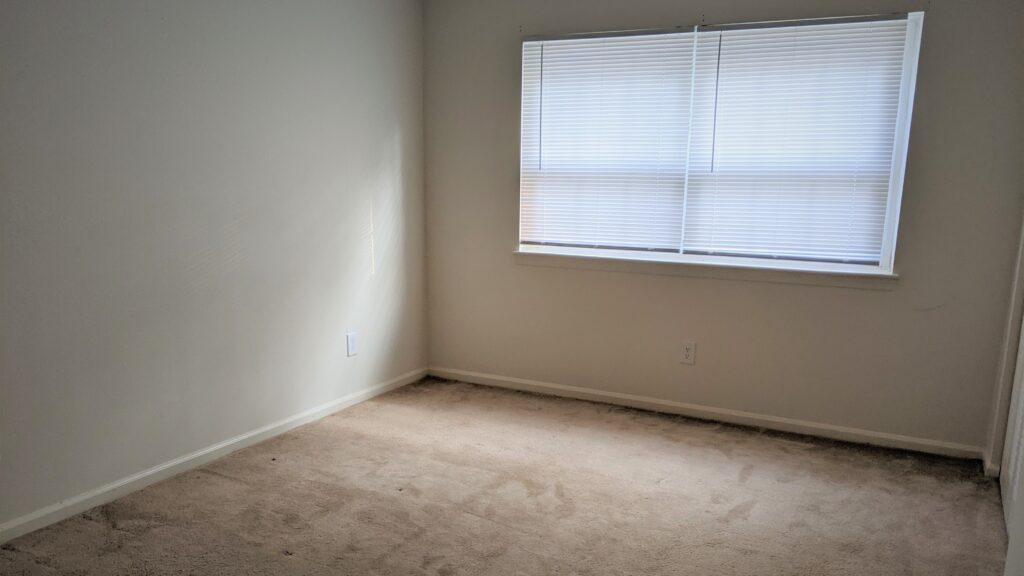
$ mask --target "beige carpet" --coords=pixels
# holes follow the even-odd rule
[[[1005,543],[997,488],[974,464],[755,431],[598,404],[524,394],[457,383],[427,381],[391,393],[4,545],[0,551],[0,574],[165,575],[335,574],[710,575],[1000,575]]]

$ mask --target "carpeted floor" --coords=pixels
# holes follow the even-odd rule
[[[1005,541],[997,487],[974,464],[769,433],[597,404],[430,380],[399,390],[18,539],[0,547],[0,574],[163,575],[435,574],[608,575],[1001,575]]]

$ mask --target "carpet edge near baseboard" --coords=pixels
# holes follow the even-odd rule
[[[899,449],[956,458],[985,461],[983,447],[869,430],[723,408],[712,407],[645,396],[613,392],[541,381],[437,366],[431,366],[427,373],[432,376],[482,385],[606,403],[727,423],[819,437],[847,442]],[[998,475],[998,469],[991,470],[986,461],[984,468],[987,476]]]
[[[328,416],[349,407],[422,379],[428,372],[428,368],[419,368],[382,383],[354,392],[286,418],[198,450],[33,511],[0,524],[0,544],[111,501],[160,481],[197,467],[233,452],[279,435],[300,426]]]

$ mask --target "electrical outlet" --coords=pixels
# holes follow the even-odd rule
[[[696,342],[688,341],[682,343],[681,363],[691,365],[695,364],[696,354]]]
[[[346,346],[347,356],[351,357],[357,355],[359,346],[358,338],[359,334],[355,332],[351,332],[346,334]]]

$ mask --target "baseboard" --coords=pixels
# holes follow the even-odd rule
[[[287,418],[218,443],[115,481],[0,524],[0,543],[2,543],[105,503],[221,457],[237,450],[260,442],[302,425],[324,417],[351,406],[418,380],[427,374],[427,368],[411,371],[386,382],[361,391],[355,392]]]
[[[985,475],[992,478],[999,478],[1001,471],[1001,462],[993,460],[991,452],[989,450],[985,450],[982,458],[984,471]]]
[[[848,427],[687,403],[644,396],[604,391],[526,379],[441,367],[431,367],[428,373],[438,377],[497,387],[614,404],[723,422],[815,436],[844,441],[968,459],[983,459],[982,447]]]

